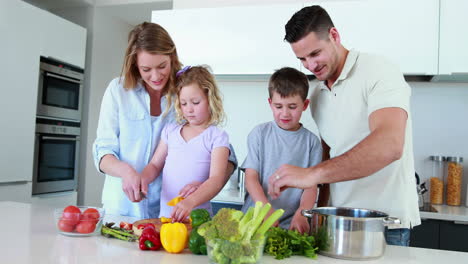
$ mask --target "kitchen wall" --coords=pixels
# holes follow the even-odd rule
[[[431,177],[432,165],[427,158],[431,155],[461,156],[465,158],[464,164],[465,172],[462,197],[462,204],[465,200],[468,177],[468,141],[466,137],[468,133],[468,124],[465,117],[468,113],[468,83],[444,83],[422,82],[409,82],[413,92],[411,102],[413,121],[413,138],[415,162],[415,168],[424,181]],[[268,95],[267,88],[267,78],[259,77],[255,80],[245,81],[253,77],[238,77],[222,78],[218,82],[224,96],[224,104],[228,120],[225,128],[228,132],[232,143],[235,147],[236,153],[241,163],[247,153],[246,144],[247,135],[255,125],[272,120],[272,115],[267,102]],[[316,126],[309,111],[305,111],[302,117],[302,124],[312,131],[316,132]],[[311,82],[312,88],[315,82]]]

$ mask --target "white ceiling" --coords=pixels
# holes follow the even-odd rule
[[[96,7],[123,21],[131,25],[136,25],[144,21],[151,21],[151,10],[172,9],[173,0],[22,0],[43,9],[48,10],[53,13],[54,9],[70,8],[77,7]]]

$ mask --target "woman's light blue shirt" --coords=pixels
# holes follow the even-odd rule
[[[140,174],[152,157],[159,141],[162,129],[168,123],[175,122],[175,112],[172,106],[167,114],[156,117],[150,115],[150,98],[148,93],[140,82],[135,89],[127,90],[123,88],[123,80],[116,78],[110,82],[103,97],[97,131],[97,137],[93,145],[93,155],[95,166],[99,171],[99,164],[102,157],[107,154],[111,154],[132,166]],[[155,218],[159,216],[161,181],[161,177],[157,178],[149,187],[147,198],[139,203],[134,203],[129,200],[123,191],[121,178],[106,175],[102,196],[102,202],[107,214],[116,214],[144,218]],[[164,112],[167,102],[165,97],[161,97],[161,108]]]

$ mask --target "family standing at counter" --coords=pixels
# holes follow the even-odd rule
[[[267,201],[282,207],[291,207],[292,214],[282,227],[305,231],[298,222],[297,212],[304,205],[308,207],[314,206],[317,186],[321,185],[318,204],[373,209],[401,219],[401,226],[386,231],[387,244],[408,245],[410,228],[420,224],[414,172],[410,102],[411,91],[399,69],[381,57],[347,49],[341,43],[340,36],[327,12],[318,5],[300,9],[286,24],[286,40],[299,60],[320,82],[312,92],[310,104],[311,112],[320,132],[323,155],[317,137],[299,123],[301,112],[307,108],[308,100],[295,91],[270,90],[270,103],[275,122],[265,123],[270,129],[254,129],[249,136],[247,157],[242,167],[246,172],[246,188],[252,201]],[[93,153],[96,167],[106,175],[102,198],[103,205],[107,212],[144,218],[157,218],[160,214],[161,194],[168,190],[161,190],[161,177],[158,172],[142,173],[154,155],[153,163],[162,166],[165,155],[154,154],[159,143],[167,144],[173,134],[188,139],[202,135],[213,123],[203,122],[196,130],[191,129],[193,115],[183,109],[176,120],[174,108],[184,109],[180,83],[187,72],[177,73],[181,68],[175,45],[167,32],[157,24],[143,23],[131,31],[121,77],[112,80],[104,95]],[[220,131],[204,146],[212,158],[207,161],[211,171],[191,182],[186,176],[171,176],[185,181],[171,195],[177,194],[187,198],[204,192],[203,198],[174,209],[172,216],[179,220],[186,216],[187,208],[194,208],[210,200],[220,189],[237,164],[233,149],[228,150],[227,136]],[[286,139],[280,151],[273,156],[270,151],[278,142],[272,142],[279,138]],[[211,115],[213,104],[210,92],[205,91],[200,96],[207,101]],[[210,188],[204,181],[214,180],[211,175],[216,175],[216,184]],[[293,76],[290,84],[306,77],[300,74]],[[291,196],[286,188],[294,188],[300,195]],[[309,146],[308,150],[291,149],[298,145]],[[161,140],[161,131],[172,130]],[[292,103],[287,100],[296,97],[301,100]],[[195,107],[201,100],[191,100]],[[276,137],[269,132],[277,128]],[[293,144],[287,140],[302,141]],[[228,152],[230,162],[225,162]],[[188,138],[184,131],[191,131]],[[289,139],[289,132],[296,135]],[[181,159],[179,166],[186,166]],[[268,140],[253,140],[254,137]],[[204,89],[200,83],[198,91]],[[300,131],[307,137],[299,136]],[[302,162],[297,159],[306,157]]]

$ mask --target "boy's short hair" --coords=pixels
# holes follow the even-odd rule
[[[276,92],[282,97],[288,97],[296,95],[299,95],[304,102],[307,99],[309,87],[309,83],[306,75],[303,73],[293,68],[289,67],[284,67],[280,69],[275,71],[270,78],[268,86],[270,100],[272,97],[274,92]]]

